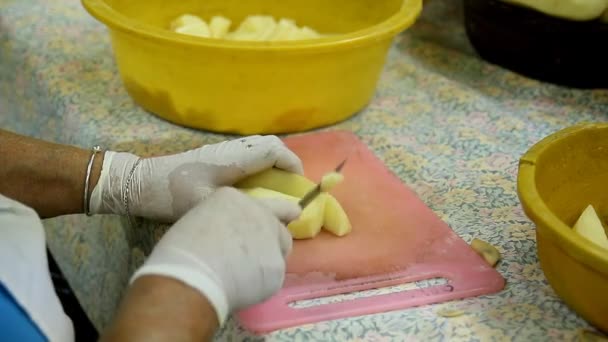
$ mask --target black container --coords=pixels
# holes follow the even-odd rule
[[[582,22],[566,20],[546,15],[537,11],[495,0],[464,0],[465,21],[467,34],[472,44],[481,57],[490,62],[535,79],[577,88],[608,88],[608,25],[597,20]]]

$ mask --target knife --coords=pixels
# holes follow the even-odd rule
[[[299,202],[299,204],[302,210],[316,198],[321,192],[321,187],[322,181],[320,181],[317,185],[302,198]],[[340,173],[339,172],[341,171],[347,160],[345,159],[335,168],[334,172]]]

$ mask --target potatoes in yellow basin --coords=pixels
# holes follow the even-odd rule
[[[593,206],[592,205],[588,205],[579,218],[572,229],[576,232],[591,242],[596,244],[599,246],[608,250],[608,238],[603,227],[602,223]]]
[[[222,16],[216,16],[212,17],[209,23],[197,16],[190,14],[184,14],[172,21],[169,26],[171,30],[178,33],[191,35],[208,38],[247,41],[283,41],[313,39],[322,37],[322,35],[307,26],[299,27],[293,19],[281,18],[278,20],[271,16],[265,15],[251,15],[245,18],[241,24],[233,31],[229,31],[232,24],[231,20]]]
[[[295,239],[302,239],[313,238],[320,232],[322,228],[337,236],[343,236],[349,233],[352,229],[349,218],[337,199],[325,191],[314,199],[303,211],[298,219],[288,224],[288,228]],[[270,169],[252,176],[236,184],[242,191],[254,197],[261,198],[282,198],[298,202],[302,197],[317,185],[304,176],[276,169]],[[322,187],[326,191],[341,182],[343,177],[332,175],[323,179],[328,182]]]

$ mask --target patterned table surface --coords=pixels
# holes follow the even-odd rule
[[[307,325],[256,337],[246,332],[232,320],[218,333],[218,340],[336,340],[345,341],[466,340],[503,341],[576,340],[578,329],[587,327],[586,323],[559,300],[549,286],[539,266],[535,250],[535,230],[520,208],[516,192],[517,159],[532,145],[547,134],[581,121],[606,121],[608,114],[608,90],[573,90],[533,81],[484,62],[477,57],[469,45],[464,31],[460,1],[432,0],[416,25],[396,39],[380,82],[376,98],[362,113],[329,129],[343,129],[353,131],[444,220],[467,242],[477,236],[497,246],[505,259],[497,267],[507,280],[506,289],[497,294],[445,304]],[[109,39],[104,27],[89,16],[77,0],[2,0],[0,6],[0,127],[54,141],[88,147],[97,144],[113,149],[130,151],[144,155],[175,152],[222,140],[225,136],[194,131],[173,125],[146,113],[135,105],[124,91],[112,57]],[[165,228],[148,225],[131,230],[121,218],[72,216],[45,221],[49,245],[89,314],[98,327],[104,327],[111,318],[131,272],[141,261]],[[437,315],[437,310],[447,305],[463,309],[466,315],[448,319]]]

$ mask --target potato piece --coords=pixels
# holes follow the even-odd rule
[[[224,38],[228,32],[232,22],[229,19],[222,16],[213,16],[209,24],[209,28],[211,32],[211,36],[214,38]]]
[[[314,199],[302,212],[299,218],[289,223],[287,227],[294,239],[306,239],[315,237],[321,230],[323,226],[324,216],[325,210],[326,196],[321,195]],[[280,192],[258,187],[259,188],[241,189],[241,191],[253,197],[260,198],[282,198],[296,202],[299,202],[298,198]]]
[[[299,34],[299,39],[303,39],[302,40],[306,39],[310,39],[321,38],[321,35],[312,29],[306,26],[305,26],[301,28]]]
[[[491,266],[494,267],[500,259],[501,256],[499,251],[492,245],[485,241],[475,238],[474,238],[470,245],[479,255],[483,257],[486,262]]]
[[[342,207],[337,199],[332,196],[328,194],[321,194],[320,196],[326,197],[325,204],[324,219],[323,228],[329,232],[335,235],[340,237],[348,234],[352,231],[352,226],[350,221],[346,213]]]
[[[307,238],[318,234],[317,228],[322,228],[337,236],[343,236],[351,232],[352,226],[346,213],[338,201],[331,195],[323,192],[304,209],[300,218],[299,223],[293,222],[288,227],[295,238]],[[282,197],[297,201],[317,185],[304,176],[274,168],[272,168],[249,177],[237,183],[236,187],[255,197]],[[335,172],[330,172],[323,177],[322,183],[322,189],[328,190],[343,180],[343,175]],[[322,212],[319,224],[317,214],[309,214],[309,211]],[[322,200],[324,204],[322,209],[316,208]]]
[[[321,191],[325,192],[329,192],[331,189],[344,180],[344,176],[340,173],[336,172],[329,172],[322,177],[321,184]]]
[[[206,23],[200,17],[193,15],[189,14],[185,14],[181,16],[172,21],[170,25],[170,30],[175,31],[179,28],[192,25],[197,26],[203,25],[206,26]]]
[[[573,230],[593,243],[597,244],[599,246],[608,250],[608,237],[607,237],[601,222],[597,214],[592,205],[588,205],[581,215],[577,221],[574,226]]]
[[[279,21],[273,33],[269,39],[273,41],[288,40],[293,40],[298,39],[298,32],[299,30],[294,21],[289,19],[282,18]]]
[[[191,25],[179,27],[175,29],[175,32],[186,35],[190,35],[200,37],[209,38],[211,37],[211,33],[208,26],[204,23],[204,25]]]
[[[323,226],[326,198],[326,196],[317,196],[302,212],[298,219],[289,223],[287,227],[291,233],[294,239],[305,239],[312,238],[319,234]]]
[[[276,191],[296,197],[301,198],[316,186],[316,184],[304,176],[275,168],[271,168],[246,178],[235,185],[238,188],[253,188],[260,187]]]
[[[170,25],[171,28],[174,32],[182,34],[195,36],[208,38],[211,37],[211,32],[209,27],[205,21],[198,17],[190,14],[184,14],[173,21]]]
[[[233,33],[230,34],[230,38],[236,40],[242,40],[263,41],[268,39],[274,31],[276,26],[276,22],[272,16],[258,15],[251,15],[246,18]]]
[[[171,30],[178,33],[210,38],[249,41],[297,40],[319,38],[321,35],[309,27],[304,26],[300,28],[296,25],[295,20],[283,18],[276,22],[273,16],[263,15],[251,15],[245,18],[234,32],[228,32],[232,23],[229,19],[222,16],[216,16],[212,17],[209,23],[197,16],[190,14],[184,14],[172,21],[169,26]]]
[[[264,188],[258,187],[256,188],[239,189],[243,192],[253,197],[258,198],[281,198],[292,201],[297,202],[300,200],[296,197],[292,196],[276,191]]]
[[[466,313],[462,310],[446,308],[445,308],[437,311],[437,314],[442,317],[447,318],[452,318],[459,317],[465,314]]]
[[[294,238],[307,238],[316,236],[321,228],[322,228],[335,235],[340,237],[346,235],[351,232],[352,226],[345,211],[337,200],[332,196],[328,194],[321,194],[304,209],[299,219],[289,224],[289,228]],[[300,200],[296,197],[292,196],[276,191],[263,188],[253,188],[251,189],[241,189],[242,192],[257,198],[282,198],[296,202]],[[324,207],[321,222],[317,224],[319,208],[314,207],[321,204],[318,202],[319,197],[324,197]]]
[[[583,1],[579,0],[509,0],[503,0],[503,1],[528,7],[544,13],[548,15],[567,19],[583,21],[596,19],[600,17],[607,7],[607,3],[606,0],[587,0]]]
[[[578,330],[578,337],[577,342],[607,342],[608,340],[602,333],[594,331],[589,329],[583,328],[582,328]]]

